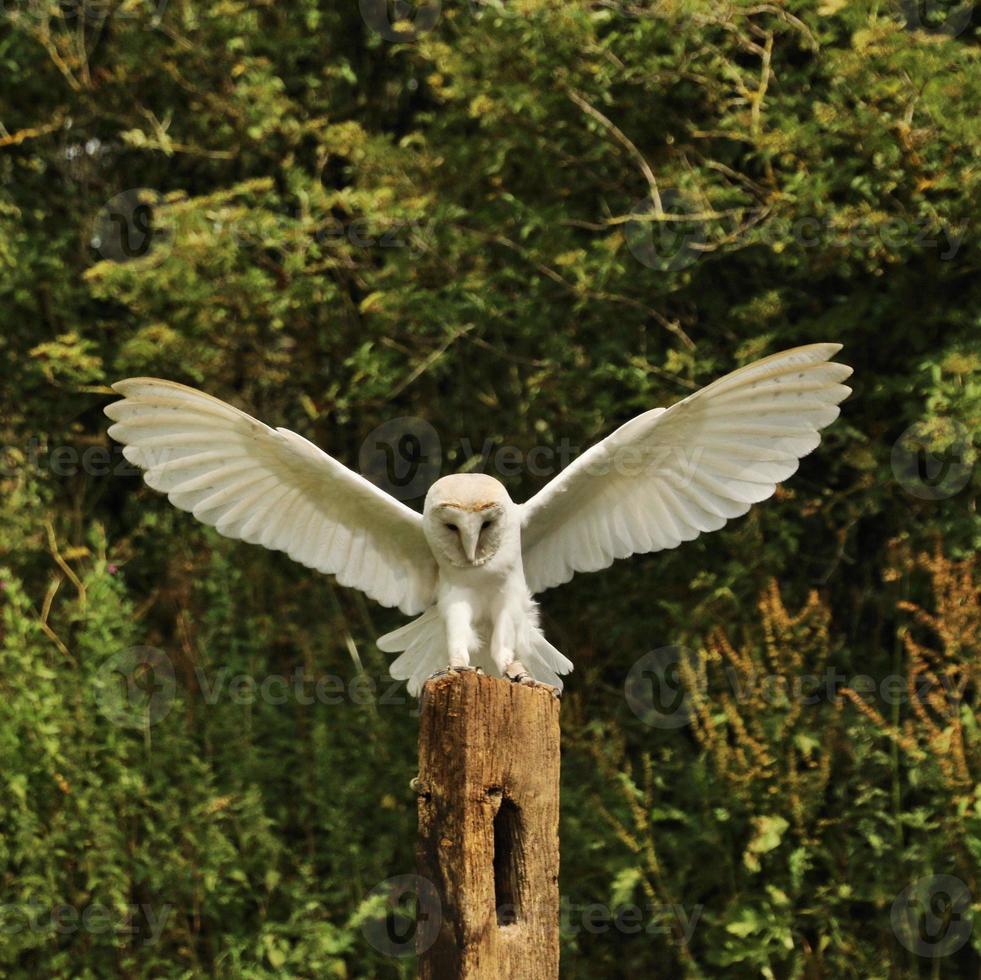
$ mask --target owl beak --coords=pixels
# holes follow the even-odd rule
[[[462,548],[467,559],[472,565],[475,561],[482,523],[479,515],[469,515],[470,519],[460,524],[459,531]]]

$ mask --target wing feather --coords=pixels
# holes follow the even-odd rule
[[[793,475],[801,458],[819,445],[821,430],[839,417],[839,404],[851,391],[842,383],[852,373],[849,367],[829,360],[841,349],[838,344],[814,344],[774,354],[725,376],[668,409],[657,408],[636,417],[582,455],[522,507],[522,541],[525,576],[533,594],[569,580],[578,571],[595,571],[626,555],[672,548],[747,512],[751,505],[772,496],[777,484]]]
[[[273,429],[228,404],[183,385],[152,378],[135,378],[116,383],[113,388],[124,397],[104,410],[114,422],[108,433],[124,445],[124,458],[143,470],[146,484],[168,495],[171,502],[227,536],[285,552],[308,567],[337,576],[339,583],[360,589],[386,606],[397,606],[409,615],[421,612],[435,600],[436,566],[423,534],[421,516],[288,429]]]

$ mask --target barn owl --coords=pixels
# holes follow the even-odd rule
[[[851,368],[829,361],[842,345],[815,344],[777,353],[733,372],[667,408],[654,408],[630,420],[581,455],[525,503],[514,502],[501,482],[485,474],[455,474],[436,480],[427,493],[421,516],[293,431],[268,426],[220,400],[179,384],[152,378],[131,378],[112,385],[124,398],[106,407],[112,437],[125,444],[124,457],[145,471],[146,483],[223,535],[285,552],[297,561],[416,619],[379,639],[381,650],[400,654],[390,669],[417,696],[428,677],[442,670],[480,669],[518,681],[561,689],[561,679],[574,665],[543,636],[533,595],[633,554],[669,549],[723,525],[771,495],[820,442],[819,431],[837,418]]]

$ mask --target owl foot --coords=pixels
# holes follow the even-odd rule
[[[480,667],[474,666],[456,666],[451,665],[438,670],[431,674],[428,679],[429,680],[452,673],[461,672],[474,672],[481,676],[484,672]]]
[[[549,691],[557,698],[561,699],[561,691],[557,688],[551,685],[538,681],[531,676],[523,665],[518,661],[513,661],[504,671],[504,676],[513,682],[521,684],[525,686],[532,687],[543,688]]]

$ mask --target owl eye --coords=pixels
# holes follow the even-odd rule
[[[458,531],[458,526],[454,523],[446,523],[446,528],[454,532]]]

